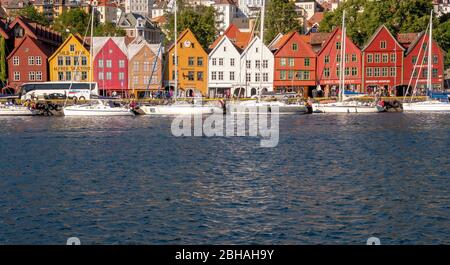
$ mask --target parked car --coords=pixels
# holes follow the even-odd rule
[[[44,98],[47,99],[66,99],[66,96],[64,94],[60,93],[53,93],[48,95]]]

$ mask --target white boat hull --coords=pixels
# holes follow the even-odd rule
[[[37,114],[37,112],[26,107],[20,106],[8,106],[4,107],[0,107],[0,116],[33,116]]]
[[[325,113],[377,113],[381,111],[375,106],[369,106],[353,104],[331,103],[327,103],[329,104],[314,104],[313,106],[313,110],[314,112]]]
[[[93,108],[91,109],[87,108],[67,107],[63,109],[63,112],[65,116],[132,116],[136,115],[129,109],[121,108],[103,108],[105,109]]]
[[[223,109],[219,107],[211,106],[205,106],[183,105],[178,105],[167,105],[145,106],[141,106],[140,108],[145,115],[187,115],[204,114],[223,113]]]
[[[424,101],[426,102],[405,103],[403,105],[403,111],[406,112],[450,112],[450,104],[446,102],[432,101]]]
[[[306,106],[302,105],[294,104],[286,104],[282,102],[265,102],[247,101],[245,102],[231,103],[227,105],[227,112],[234,114],[258,114],[258,107],[268,107],[268,111],[270,112],[272,107],[278,107],[278,114],[307,114],[308,110]],[[251,111],[253,107],[257,112]],[[250,109],[244,109],[248,107]]]

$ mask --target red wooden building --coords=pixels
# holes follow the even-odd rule
[[[413,88],[417,88],[420,93],[425,94],[427,84],[428,66],[428,51],[429,35],[422,33],[420,34],[416,34],[416,38],[408,46],[404,60],[404,71],[403,75],[404,83],[404,87],[408,87],[408,85]],[[444,51],[439,46],[436,41],[432,41],[432,76],[432,80],[433,90],[439,90],[443,89],[444,83]],[[397,95],[403,95],[404,91],[397,91]]]
[[[99,93],[102,95],[110,95],[115,92],[126,97],[128,94],[128,68],[127,47],[125,43],[125,39],[122,37],[94,37],[94,52],[93,50],[94,57],[93,67],[94,71],[94,80],[98,83]]]
[[[300,92],[306,97],[311,95],[311,91],[316,88],[316,55],[311,46],[306,43],[298,32],[291,32],[284,35],[280,35],[270,44],[270,48],[274,54],[275,61],[274,66],[274,91],[279,92]]]
[[[48,80],[48,66],[47,59],[58,47],[61,43],[62,39],[60,34],[42,25],[22,17],[18,17],[10,23],[7,30],[13,49],[7,58],[8,72],[8,87],[18,92],[20,85],[26,82],[40,82]]]
[[[318,53],[317,66],[317,77],[318,83],[322,88],[324,92],[324,96],[335,95],[339,86],[341,54],[341,47],[343,47],[342,35],[342,31],[340,27],[336,27],[327,40],[323,44],[321,49]],[[344,70],[345,76],[345,89],[356,92],[362,92],[362,73],[361,69],[362,63],[362,52],[351,40],[347,35],[345,42],[345,66]]]
[[[388,94],[394,94],[397,87],[403,85],[403,57],[405,49],[396,39],[384,25],[381,25],[363,48],[363,58],[362,67],[364,70],[363,78],[364,92],[372,92],[381,90]]]

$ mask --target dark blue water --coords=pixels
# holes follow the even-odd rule
[[[364,244],[369,236],[379,237],[382,244],[450,244],[450,114],[376,114],[372,115],[340,115],[282,116],[280,120],[280,142],[276,148],[259,148],[259,139],[244,137],[172,137],[170,130],[171,119],[158,117],[76,118],[60,117],[0,118],[0,244],[65,244],[67,237],[78,236],[83,244]]]

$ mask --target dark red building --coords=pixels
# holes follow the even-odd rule
[[[58,47],[61,43],[62,39],[60,34],[42,25],[22,17],[18,17],[10,23],[7,30],[13,49],[7,58],[8,72],[8,86],[17,92],[20,85],[26,82],[40,82],[48,80],[48,68],[47,59]]]
[[[271,43],[270,48],[274,54],[274,91],[281,92],[299,92],[306,96],[311,95],[311,91],[316,87],[316,55],[311,46],[304,41],[298,32],[291,32],[281,36],[281,35]]]
[[[324,91],[325,96],[331,95],[336,92],[339,85],[341,54],[341,49],[343,46],[342,35],[342,31],[340,27],[336,27],[322,46],[321,50],[318,52],[317,67],[317,77],[318,83]],[[362,52],[351,40],[347,35],[345,42],[345,66],[344,70],[345,76],[345,89],[356,92],[363,92],[362,85]]]
[[[403,61],[403,57],[405,49],[396,39],[384,25],[380,26],[367,43],[362,50],[363,52],[363,57],[362,68],[364,69],[363,80],[363,92],[368,92],[379,91],[380,89],[392,95],[395,94],[396,88],[403,85],[403,72],[404,68]]]
[[[417,88],[419,92],[425,93],[427,87],[428,63],[428,51],[429,35],[422,33],[420,34],[416,34],[416,38],[408,45],[404,60],[404,70],[403,74],[404,84],[405,89],[409,86],[412,88]],[[432,41],[432,56],[431,60],[432,68],[432,82],[433,90],[439,90],[443,89],[444,83],[444,51],[439,46],[436,41]],[[397,91],[397,95],[403,95],[404,91]]]

